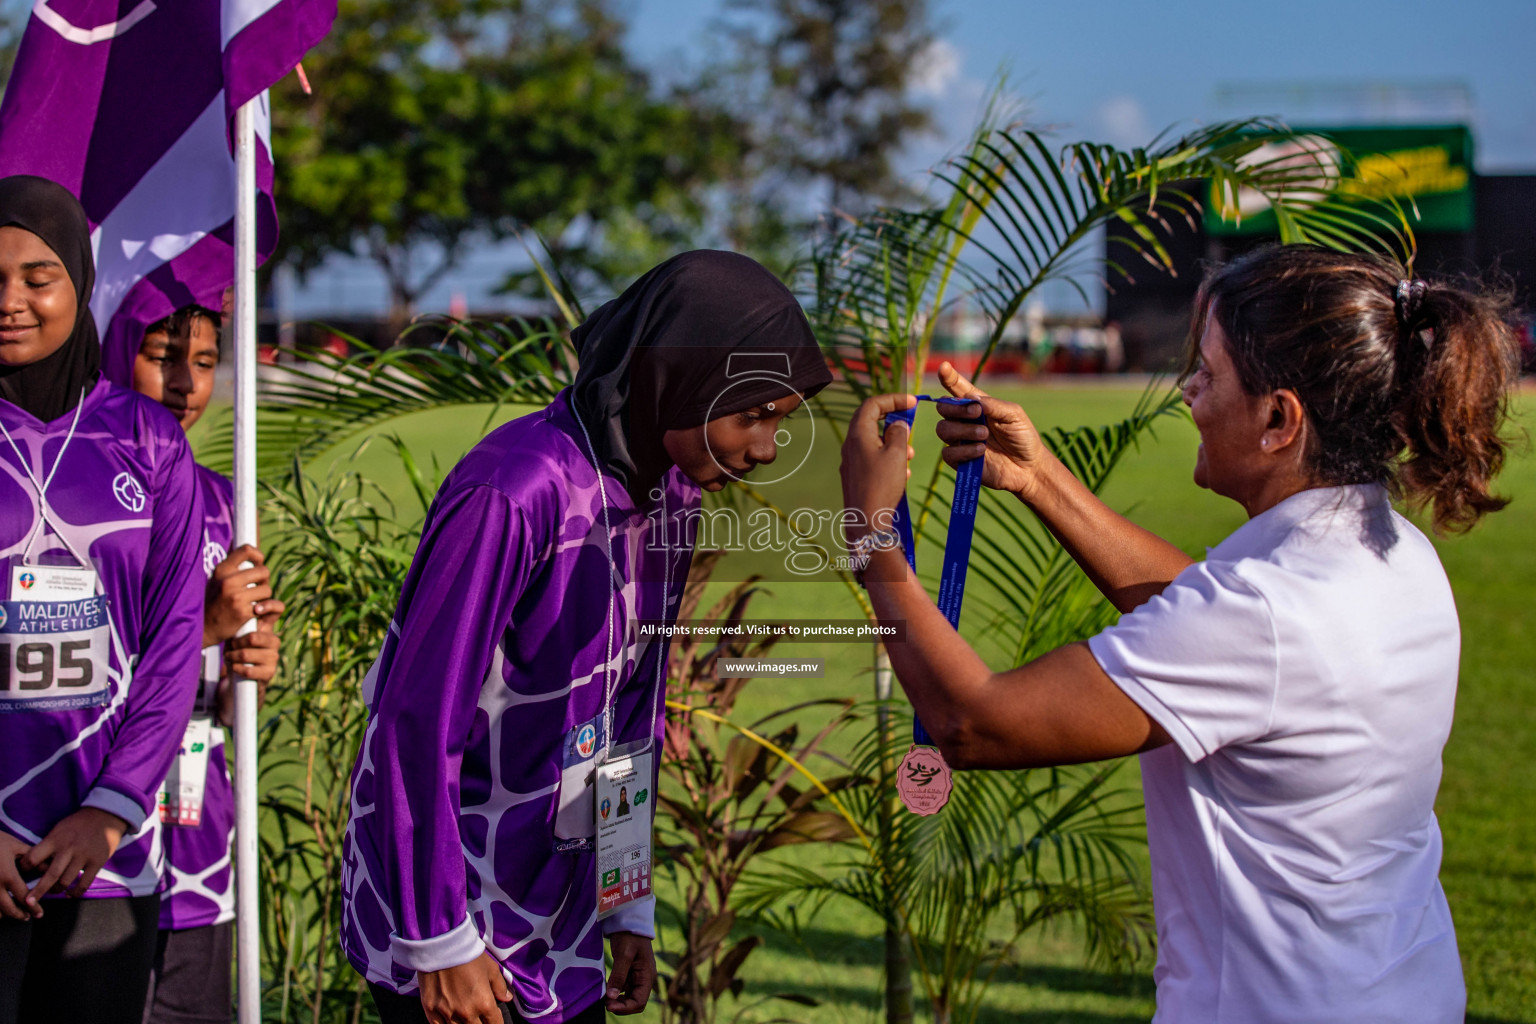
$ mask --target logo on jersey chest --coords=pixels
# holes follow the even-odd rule
[[[143,510],[147,501],[145,492],[141,484],[128,472],[121,472],[113,480],[113,493],[121,505],[130,512],[137,513]]]
[[[203,562],[206,574],[211,576],[215,568],[228,557],[228,553],[225,547],[212,540],[206,540],[203,551]]]

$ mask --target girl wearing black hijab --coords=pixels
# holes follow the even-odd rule
[[[742,255],[700,250],[654,268],[575,331],[581,363],[575,384],[542,410],[496,429],[459,462],[435,497],[388,639],[364,689],[371,717],[353,778],[353,807],[344,853],[343,949],[369,982],[384,1021],[595,1021],[644,1009],[654,978],[652,896],[622,901],[619,896],[650,891],[647,869],[630,869],[599,897],[593,769],[619,748],[652,750],[650,765],[626,780],[634,793],[653,788],[665,681],[665,645],[633,636],[634,621],[674,621],[693,550],[693,517],[702,489],[716,490],[775,458],[784,419],[831,378],[797,300],[769,271]],[[615,957],[612,974],[604,980],[604,935]],[[637,798],[627,822],[655,805]]]
[[[0,587],[0,814],[0,1024],[21,1020],[140,1021],[155,943],[161,866],[157,796],[188,720],[197,679],[202,615],[202,515],[189,448],[176,421],[158,404],[98,378],[99,346],[89,303],[94,274],[87,220],[74,196],[54,182],[30,176],[0,178]]]
[[[32,272],[34,278],[28,289],[34,296],[27,309],[8,307],[0,317],[0,397],[46,422],[55,419],[74,408],[82,393],[96,382],[100,364],[100,342],[88,304],[95,280],[89,228],[83,209],[64,188],[46,179],[21,174],[0,180],[0,206],[6,225],[35,238],[32,252],[12,269]],[[31,320],[42,321],[46,315],[48,330],[29,330]],[[51,251],[44,253],[35,247],[39,244]]]

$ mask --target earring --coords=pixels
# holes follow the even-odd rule
[[[1267,449],[1269,446],[1269,440],[1266,436],[1266,438],[1261,439],[1261,447]]]

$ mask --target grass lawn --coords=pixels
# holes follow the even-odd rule
[[[1536,459],[1523,447],[1505,470],[1501,489],[1516,502],[1468,536],[1436,541],[1456,593],[1463,631],[1462,671],[1455,727],[1447,749],[1438,809],[1446,844],[1442,879],[1456,920],[1469,993],[1469,1021],[1497,1024],[1536,1024],[1536,805],[1526,773],[1536,762],[1536,638],[1525,626],[1536,595]],[[818,1010],[771,1002],[745,1018],[763,1020],[776,1014],[817,1021],[877,1021],[881,954],[876,920],[828,908],[803,935],[803,945],[774,934],[744,969],[748,1000],[782,991],[802,992],[824,1001]],[[989,993],[982,1021],[1113,1023],[1149,1020],[1153,1009],[1150,963],[1119,977],[1085,967],[1077,936],[1063,928],[1032,936],[1020,949],[1016,965],[1002,971]],[[1198,557],[1243,521],[1238,506],[1193,487],[1194,430],[1183,418],[1168,417],[1149,440],[1123,463],[1104,494],[1109,503]],[[867,696],[871,692],[868,648],[858,645],[795,645],[790,654],[827,658],[827,678],[748,686],[741,708],[747,718],[810,696]],[[1042,426],[1107,423],[1124,417],[1139,397],[1135,389],[1039,385],[1006,394],[1023,402]],[[838,584],[773,582],[754,601],[752,618],[852,618],[860,614],[847,589]],[[410,417],[392,428],[410,441],[417,456],[435,453],[444,471],[477,439],[484,418],[460,409]],[[358,467],[383,479],[393,475],[394,458],[379,445],[360,458]],[[1524,426],[1536,410],[1536,398],[1524,396],[1517,405]],[[1135,763],[1128,765],[1122,784],[1138,786]]]

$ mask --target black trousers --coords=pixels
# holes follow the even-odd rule
[[[234,922],[176,930],[162,930],[159,934],[148,999],[144,1015],[145,1024],[229,1024],[233,1016],[233,996]]]
[[[401,995],[376,984],[370,984],[369,988],[381,1018],[382,1024],[428,1024],[419,995]],[[604,1024],[606,1017],[604,1001],[600,994],[597,1001],[570,1019],[568,1024]],[[528,1024],[527,1019],[518,1012],[513,1002],[500,1004],[505,1024]]]
[[[43,918],[24,922],[0,917],[0,1024],[140,1024],[156,948],[160,897],[154,896],[89,899],[62,898],[45,900]]]

